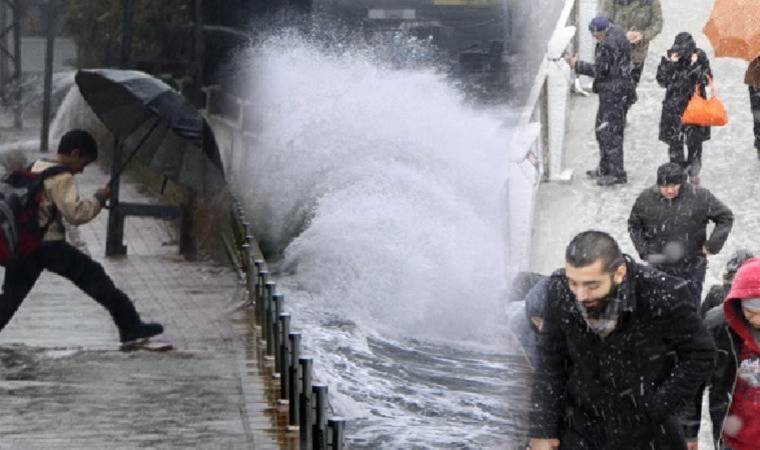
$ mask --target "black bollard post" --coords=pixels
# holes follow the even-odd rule
[[[311,442],[311,435],[313,423],[312,388],[312,374],[313,362],[312,358],[307,357],[298,358],[301,366],[301,391],[299,401],[300,418],[299,422],[300,438],[300,444],[302,449],[307,448]]]
[[[328,448],[331,450],[344,450],[344,437],[345,419],[341,417],[330,417],[328,420],[328,431],[330,440],[328,443]]]
[[[299,371],[300,367],[298,363],[300,356],[300,347],[301,337],[300,333],[289,333],[290,349],[289,374],[288,396],[289,404],[289,426],[293,429],[297,429],[299,424],[299,408],[300,382]]]
[[[264,306],[264,313],[262,327],[262,337],[265,341],[266,346],[265,348],[267,357],[271,357],[273,354],[273,338],[271,334],[272,330],[272,297],[275,293],[276,289],[276,283],[272,281],[268,281],[265,285]]]
[[[283,313],[279,315],[280,329],[280,349],[279,347],[281,365],[280,376],[280,402],[283,403],[288,400],[289,376],[290,345],[289,337],[290,329],[290,323],[291,317],[289,313]]]
[[[312,446],[313,450],[326,450],[326,437],[327,415],[327,405],[328,385],[313,385],[312,388],[314,404],[314,423],[312,433]]]
[[[241,246],[241,271],[247,274],[250,266],[250,244],[244,242]]]
[[[256,280],[258,276],[259,267],[255,263],[247,265],[247,269],[245,273],[245,279],[247,295],[246,302],[249,307],[255,303],[255,292]]]
[[[259,326],[263,326],[264,308],[264,299],[265,285],[269,279],[269,274],[267,270],[261,270],[259,273],[257,286],[256,293],[256,320]]]
[[[271,334],[272,338],[272,345],[275,362],[275,372],[277,377],[281,376],[282,370],[282,362],[280,357],[281,335],[280,323],[279,319],[282,312],[284,301],[284,294],[277,293],[272,296],[273,312],[271,320],[272,326]]]

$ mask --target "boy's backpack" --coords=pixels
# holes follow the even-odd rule
[[[55,218],[54,214],[47,223],[41,226],[38,221],[38,212],[43,193],[43,183],[48,178],[70,170],[62,166],[55,166],[34,174],[29,168],[15,170],[0,181],[0,265],[5,266],[14,258],[32,253],[39,247],[48,228]]]

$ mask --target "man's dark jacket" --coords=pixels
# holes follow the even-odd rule
[[[593,78],[593,92],[600,94],[600,98],[610,94],[620,99],[625,98],[629,104],[635,103],[635,88],[631,74],[631,48],[624,30],[616,25],[611,25],[605,37],[596,44],[594,63],[578,61],[574,70],[579,74],[586,75]]]
[[[661,263],[663,271],[668,267],[678,269],[692,266],[704,257],[703,246],[712,254],[717,254],[722,248],[731,230],[734,219],[732,211],[713,195],[709,190],[683,182],[678,196],[673,199],[666,199],[660,192],[657,185],[643,191],[635,202],[628,220],[628,231],[641,260],[648,260],[652,254],[665,254],[665,248],[668,243],[679,243],[683,252],[682,257]],[[706,233],[709,221],[713,221],[716,225],[708,240]]]
[[[658,449],[683,448],[683,438],[680,426],[672,415],[692,404],[698,389],[712,370],[715,351],[713,341],[705,329],[698,315],[686,282],[635,262],[626,257],[627,276],[616,292],[623,306],[617,327],[605,340],[588,328],[562,270],[553,274],[550,282],[544,327],[539,340],[539,362],[532,391],[531,438],[562,438],[569,435],[582,436],[584,441],[599,449],[629,449],[648,448],[653,441]]]

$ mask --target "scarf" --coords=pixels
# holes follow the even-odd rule
[[[579,302],[576,303],[587,325],[591,331],[597,334],[604,340],[615,329],[622,309],[622,302],[616,295],[611,297],[605,306],[599,311],[589,311]]]

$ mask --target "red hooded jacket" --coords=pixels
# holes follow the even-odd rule
[[[740,350],[736,356],[738,367],[731,404],[723,428],[723,438],[727,446],[735,450],[760,450],[760,344],[758,340],[760,329],[756,329],[753,336],[753,328],[742,313],[741,302],[748,299],[760,298],[760,258],[754,258],[745,262],[737,272],[723,307],[727,323],[741,341],[738,346]]]

